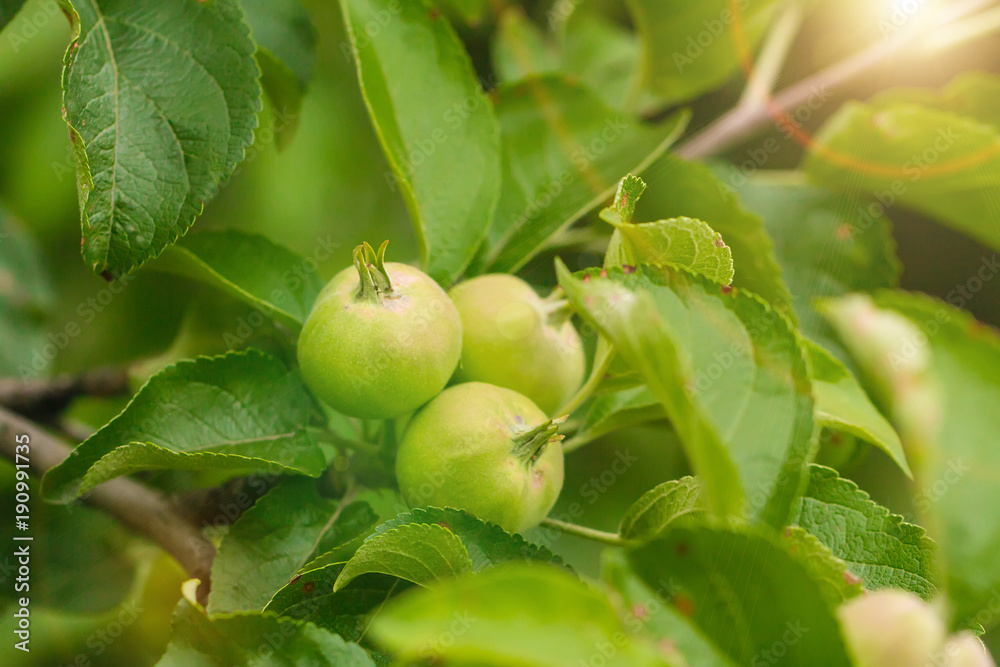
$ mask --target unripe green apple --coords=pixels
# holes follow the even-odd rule
[[[451,507],[466,510],[484,520],[493,522],[512,532],[523,532],[538,525],[555,503],[563,484],[563,454],[556,423],[526,397],[511,390],[479,382],[470,382],[449,387],[416,414],[410,423],[397,451],[396,472],[401,492],[411,506]]]
[[[845,638],[858,667],[926,667],[932,656],[940,651],[945,641],[945,629],[941,620],[934,610],[917,596],[907,592],[894,590],[883,590],[869,593],[851,600],[840,607],[838,613]]]
[[[942,667],[996,667],[995,663],[981,640],[972,633],[967,631],[953,636],[948,640],[943,651],[945,659]]]
[[[377,419],[393,418],[414,410],[438,394],[453,374],[461,353],[461,322],[457,311],[445,292],[426,274],[405,264],[384,262],[385,243],[376,253],[365,243],[354,251],[355,267],[346,269],[333,278],[320,294],[302,329],[298,345],[298,358],[304,380],[317,396],[332,408],[349,416]]]
[[[503,274],[490,274],[476,277],[455,286],[450,293],[461,317],[463,328],[463,349],[461,361],[455,379],[460,382],[479,381],[511,389],[528,397],[546,413],[551,415],[572,396],[582,383],[586,362],[581,341],[562,303],[540,298],[528,284],[514,276]]]

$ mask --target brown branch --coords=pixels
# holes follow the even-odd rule
[[[127,478],[118,478],[102,484],[89,493],[85,502],[116,518],[139,534],[153,541],[174,557],[191,576],[200,579],[199,597],[204,602],[207,597],[211,567],[215,554],[214,546],[206,540],[199,530],[174,512],[168,499],[162,494]],[[30,442],[28,455],[30,469],[39,477],[51,468],[60,463],[70,454],[71,448],[32,422],[0,406],[0,454],[14,461],[16,441],[15,436],[27,434]]]
[[[83,395],[98,396],[113,396],[125,394],[129,391],[129,381],[127,372],[121,368],[108,367],[91,370],[80,374],[65,374],[50,378],[23,380],[12,378],[0,378],[0,406],[6,407],[18,413],[37,419],[49,418],[62,412],[74,397]]]
[[[722,116],[679,146],[675,152],[687,159],[701,158],[722,152],[748,139],[772,122],[778,126],[785,122],[781,117],[801,106],[822,91],[838,87],[862,73],[898,54],[906,47],[922,38],[926,38],[929,33],[968,15],[981,8],[992,4],[993,0],[968,0],[947,8],[934,24],[922,28],[902,29],[890,38],[881,41],[789,87],[769,100],[740,104]]]

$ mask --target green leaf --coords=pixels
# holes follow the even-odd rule
[[[720,235],[703,222],[689,218],[674,218],[650,223],[627,224],[616,226],[616,230],[609,244],[606,265],[615,266],[644,264],[681,266],[724,285],[732,284],[734,269],[731,251]]]
[[[640,625],[642,633],[664,643],[674,645],[684,657],[686,664],[695,667],[734,667],[735,663],[727,656],[694,625],[691,620],[673,606],[659,601],[669,598],[678,583],[671,578],[658,580],[655,586],[647,586],[633,571],[624,552],[615,550],[605,550],[602,554],[602,579],[620,595],[623,606],[627,610],[626,623],[631,626]]]
[[[153,376],[118,416],[81,444],[63,462],[48,471],[43,480],[43,493],[49,501],[67,503],[109,479],[143,470],[166,469],[231,471],[235,475],[259,471],[317,476],[326,468],[323,453],[306,428],[317,421],[315,404],[299,377],[278,360],[256,349],[179,363]]]
[[[862,581],[866,589],[898,588],[910,591],[929,600],[935,594],[934,544],[927,536],[923,528],[905,522],[902,517],[877,504],[852,481],[840,478],[834,470],[812,464],[808,487],[797,502],[793,522],[816,537],[838,558],[845,562],[850,572]]]
[[[659,485],[644,494],[627,510],[621,520],[618,533],[621,537],[628,540],[645,540],[659,535],[675,520],[680,517],[705,511],[701,484],[693,477],[688,476],[677,480],[672,480]]]
[[[745,528],[741,529],[692,526],[673,528],[665,537],[631,551],[628,557],[637,574],[655,590],[660,582],[674,584],[656,591],[680,611],[737,664],[754,665],[774,657],[774,647],[780,646],[787,651],[781,658],[790,665],[851,666],[834,611],[823,599],[821,587],[802,564],[768,534]]]
[[[804,165],[813,181],[854,197],[859,191],[876,198],[869,208],[880,210],[899,204],[937,219],[995,249],[1000,248],[1000,229],[991,187],[1000,177],[1000,155],[995,148],[1000,139],[1000,116],[995,110],[1000,98],[1000,78],[986,74],[969,74],[957,79],[937,96],[927,91],[902,90],[867,103],[846,103],[821,129],[815,143],[825,150],[811,152]]]
[[[4,459],[0,464],[0,494],[9,499],[6,505],[13,516],[16,508],[15,494],[25,489],[15,485],[27,481],[32,499],[30,507],[30,534],[17,530],[14,518],[0,524],[0,537],[6,545],[14,545],[0,562],[6,569],[0,568],[8,584],[0,590],[0,608],[6,600],[16,600],[29,591],[33,610],[43,607],[71,614],[97,614],[110,611],[124,601],[131,591],[136,573],[136,565],[129,551],[130,534],[122,525],[103,512],[84,506],[69,507],[34,501],[39,495],[39,485],[35,479],[24,478],[25,470],[21,471],[22,479],[17,478],[14,464]],[[12,551],[21,545],[29,545],[31,565],[28,591],[16,591],[14,578],[19,564]],[[14,541],[29,535],[32,541]]]
[[[543,248],[549,239],[612,196],[623,174],[640,173],[678,138],[689,120],[689,112],[681,111],[656,124],[648,124],[609,108],[591,91],[560,76],[545,76],[498,89],[496,106],[501,128],[503,151],[503,188],[494,223],[474,268],[479,271],[508,272],[521,267]]]
[[[819,585],[823,598],[831,608],[835,608],[848,599],[862,593],[861,580],[848,571],[847,564],[832,553],[830,549],[815,536],[798,526],[792,526],[785,529],[780,539],[781,545],[809,572],[811,579]]]
[[[899,87],[878,94],[878,100],[883,103],[912,103],[927,107],[954,112],[987,124],[1000,125],[1000,115],[996,103],[1000,96],[1000,77],[993,73],[984,71],[967,71],[959,74],[942,89]]]
[[[347,643],[340,637],[313,624],[278,616],[270,613],[246,613],[209,615],[189,597],[181,601],[174,613],[172,638],[165,654],[158,663],[158,667],[190,667],[194,665],[225,665],[233,667],[253,667],[266,664],[279,664],[291,667],[375,667],[375,663],[359,645]]]
[[[611,205],[601,211],[600,217],[617,228],[632,223],[636,205],[646,188],[645,182],[640,178],[632,174],[628,174],[620,180]]]
[[[502,14],[492,45],[494,67],[503,83],[515,83],[534,75],[560,72],[591,90],[608,108],[649,116],[664,105],[656,96],[640,88],[640,41],[633,32],[593,11],[586,11],[586,7],[576,6],[565,20],[560,14],[562,7],[554,5],[547,15],[549,30],[548,34],[527,18],[520,8],[510,8]]]
[[[343,519],[337,523],[343,525],[343,531],[329,534],[331,538],[343,535],[345,542],[338,539],[324,539],[312,558],[299,571],[311,570],[337,563],[342,563],[350,559],[363,542],[371,535],[378,526],[396,516],[403,510],[408,507],[399,495],[398,491],[386,489],[364,489],[357,493],[351,505],[345,508]],[[362,512],[363,506],[368,507]]]
[[[814,299],[861,291],[897,286],[902,267],[896,256],[890,221],[878,211],[871,211],[864,203],[848,204],[843,196],[807,184],[798,173],[765,176],[759,173],[748,179],[732,168],[717,170],[724,182],[736,186],[739,195],[748,208],[761,217],[774,242],[774,251],[792,295],[792,302],[803,333],[833,353],[853,371],[852,362],[830,326],[814,308]]]
[[[275,124],[279,146],[285,147],[296,129],[304,95],[312,78],[316,40],[316,34],[307,11],[300,0],[241,0],[257,49],[256,57],[262,73],[261,84],[281,120]]]
[[[637,215],[640,219],[653,220],[687,217],[703,221],[721,235],[730,250],[735,269],[734,285],[751,291],[791,317],[791,297],[782,278],[782,271],[773,253],[773,244],[760,218],[747,210],[733,192],[704,164],[686,161],[669,153],[660,158],[650,169],[646,179],[649,187],[637,206]]]
[[[578,6],[566,21],[562,43],[561,65],[564,72],[578,79],[599,95],[608,107],[648,115],[664,107],[664,102],[647,90],[641,88],[640,73],[641,47],[640,40],[634,32],[596,12],[584,11],[585,7]]]
[[[18,375],[23,379],[44,373],[50,362],[41,355],[41,348],[46,344],[45,331],[46,321],[55,303],[55,297],[47,274],[42,264],[40,251],[32,238],[24,231],[0,207],[0,338],[5,342],[0,348],[0,377]]]
[[[451,10],[465,23],[473,27],[477,26],[483,19],[489,4],[488,0],[437,0],[438,4]]]
[[[0,30],[2,30],[15,16],[24,4],[26,0],[0,0]]]
[[[211,613],[263,609],[274,593],[314,558],[367,533],[377,523],[377,516],[365,502],[343,503],[321,497],[317,491],[315,481],[307,478],[292,478],[270,491],[240,517],[223,539],[212,567],[212,585],[208,607]]]
[[[591,271],[582,278],[573,277],[561,262],[557,263],[559,282],[575,309],[613,343],[621,357],[642,374],[651,391],[663,403],[694,470],[704,485],[706,504],[719,515],[746,515],[778,527],[784,526],[799,487],[815,435],[812,392],[805,358],[797,337],[786,318],[753,295],[741,290],[732,290],[680,269],[640,267],[630,274],[613,268],[606,279]]]
[[[1000,521],[993,512],[975,510],[1000,505],[1000,452],[996,445],[996,435],[1000,430],[1000,383],[1000,337],[995,330],[983,326],[966,313],[929,297],[886,291],[873,298],[862,296],[846,297],[827,304],[828,315],[865,372],[882,389],[913,466],[917,489],[913,502],[939,546],[945,586],[956,626],[966,626],[975,620],[986,626],[995,623],[994,613],[978,616],[989,604],[1000,584]]]
[[[647,87],[669,101],[681,101],[695,98],[706,92],[719,88],[735,75],[744,59],[753,59],[750,52],[763,36],[773,14],[776,0],[751,0],[735,3],[730,0],[676,0],[669,2],[654,0],[628,0],[628,5],[642,41],[642,80]]]
[[[602,664],[609,666],[650,667],[670,664],[663,653],[646,640],[630,635],[606,596],[560,569],[532,564],[508,564],[485,571],[475,577],[463,577],[429,589],[411,591],[388,603],[372,624],[371,634],[377,641],[393,650],[401,661],[412,665],[418,657],[448,664],[530,665],[536,667],[558,667],[588,663],[594,656],[603,655]]]
[[[653,421],[661,420],[667,418],[662,404],[644,384],[597,396],[590,403],[577,431],[563,444],[566,450],[577,448],[611,432]]]
[[[496,33],[494,34],[491,51],[494,68],[502,82],[514,83],[533,75],[559,72],[559,54],[540,29],[526,17],[521,7],[509,7],[501,14]]]
[[[246,233],[236,230],[198,232],[187,237],[166,252],[152,264],[151,268],[188,277],[222,289],[297,331],[305,321],[323,285],[312,261],[260,235]]]
[[[496,117],[476,78],[469,56],[445,19],[423,1],[371,0],[340,0],[353,45],[362,90],[373,123],[393,172],[385,175],[390,188],[399,187],[416,226],[422,248],[423,262],[429,274],[444,285],[452,282],[468,265],[492,221],[500,189],[500,141]],[[381,27],[376,32],[366,27],[373,22]]]
[[[249,29],[237,0],[169,3],[147,0],[123,3],[106,0],[76,0],[73,15],[74,38],[65,56],[63,107],[77,154],[84,258],[96,273],[118,278],[162,252],[184,234],[243,158],[245,149],[252,143],[261,93]],[[227,46],[221,58],[219,44]],[[153,48],[158,57],[148,57]]]
[[[891,425],[872,403],[870,398],[853,375],[843,364],[824,349],[807,339],[804,344],[810,360],[812,381],[816,403],[816,418],[820,425],[829,429],[851,434],[882,449],[908,476],[913,477],[898,435]]]
[[[403,589],[407,584],[392,576],[380,574],[361,575],[339,591],[334,592],[334,584],[344,567],[344,563],[334,563],[317,569],[307,571],[295,576],[288,584],[276,592],[264,610],[283,616],[310,622],[337,634],[349,641],[360,641],[370,621],[370,614],[398,591]]]
[[[418,524],[437,525],[446,528],[461,540],[476,571],[505,562],[517,560],[532,560],[565,566],[563,560],[548,549],[528,542],[518,534],[510,534],[498,525],[483,521],[463,510],[448,508],[416,508],[378,526],[369,540],[377,539],[382,534],[401,526]]]
[[[335,592],[344,588],[347,584],[360,575],[374,572],[387,574],[419,584],[424,585],[473,570],[473,564],[465,547],[459,537],[446,528],[435,524],[415,524],[402,525],[374,536],[363,544],[345,566],[334,585]]]

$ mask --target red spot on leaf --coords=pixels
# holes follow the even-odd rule
[[[301,575],[295,575],[289,583],[291,585],[296,583],[297,582],[301,579]]]
[[[101,277],[105,279],[109,283],[114,281],[114,277],[109,270],[106,269],[100,273]]]
[[[852,227],[848,224],[844,223],[844,224],[839,225],[836,231],[836,238],[841,241],[845,241],[850,239],[852,237],[853,233]]]
[[[601,278],[606,278],[608,277],[608,273],[606,269],[602,269],[599,274]]]
[[[716,239],[715,244],[716,247],[724,247],[725,243],[721,236]]]
[[[591,275],[589,274],[583,275],[582,282],[589,282],[591,279]]]
[[[646,606],[640,603],[633,606],[632,611],[633,615],[638,619],[645,620],[649,618],[649,612]]]
[[[724,285],[721,287],[721,291],[723,295],[729,295],[733,293],[734,291],[734,287],[730,285]]]
[[[438,9],[433,7],[429,9],[429,15],[432,20],[436,20],[440,17],[440,13]]]
[[[316,586],[315,582],[306,582],[303,586],[303,593],[308,595],[314,590]]]
[[[636,271],[636,267],[631,265],[624,265],[623,264],[622,269],[625,274],[631,274],[635,272]]]
[[[845,582],[849,585],[855,585],[861,583],[861,579],[852,573],[845,570],[844,574],[844,578]]]
[[[435,523],[438,525],[446,529],[451,530],[451,525],[447,522],[442,520]]]
[[[695,609],[695,604],[691,599],[684,595],[678,595],[673,599],[673,604],[678,610],[681,613],[685,616],[689,617],[693,616]]]
[[[663,639],[659,641],[658,646],[661,651],[669,655],[678,655],[679,653],[675,644],[672,640],[668,639]]]
[[[688,544],[683,542],[681,542],[676,545],[675,550],[678,555],[683,557],[687,556],[690,552],[690,548]]]

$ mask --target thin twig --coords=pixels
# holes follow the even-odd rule
[[[771,29],[750,74],[749,79],[738,104],[744,105],[765,103],[775,87],[775,83],[783,68],[789,52],[798,35],[806,13],[799,1],[792,1],[787,4]]]
[[[110,367],[91,370],[80,374],[64,374],[51,378],[22,380],[14,378],[0,378],[0,406],[6,407],[16,412],[33,418],[48,417],[61,413],[75,397],[84,395],[95,396],[114,396],[126,394],[129,390],[129,380],[127,372],[123,368]]]
[[[623,539],[618,534],[598,530],[549,518],[542,520],[542,525],[548,527],[553,528],[567,534],[586,539],[613,546],[631,546],[633,542]]]
[[[933,53],[956,47],[986,36],[1000,29],[1000,6],[959,22],[954,23],[944,30],[937,31],[928,38],[926,48]]]
[[[753,136],[771,121],[781,123],[783,114],[795,109],[820,92],[837,87],[895,55],[918,39],[926,36],[931,29],[939,30],[985,6],[992,4],[992,0],[969,0],[942,10],[942,14],[933,26],[901,30],[891,37],[872,45],[853,55],[789,87],[773,98],[757,104],[739,105],[679,146],[677,153],[687,159],[703,158],[726,150]]]
[[[215,553],[213,545],[204,538],[200,531],[176,514],[165,496],[130,479],[118,478],[102,484],[89,493],[84,501],[116,518],[139,534],[153,541],[174,557],[192,578],[200,578],[199,599],[207,599],[211,568]],[[0,455],[15,460],[16,436],[27,435],[29,439],[29,467],[39,477],[66,458],[72,452],[69,447],[32,422],[0,406]]]
[[[553,414],[557,415],[568,415],[581,406],[594,392],[604,378],[616,355],[610,342],[604,351],[606,355],[601,359],[594,358],[594,366],[588,379],[570,399]]]

